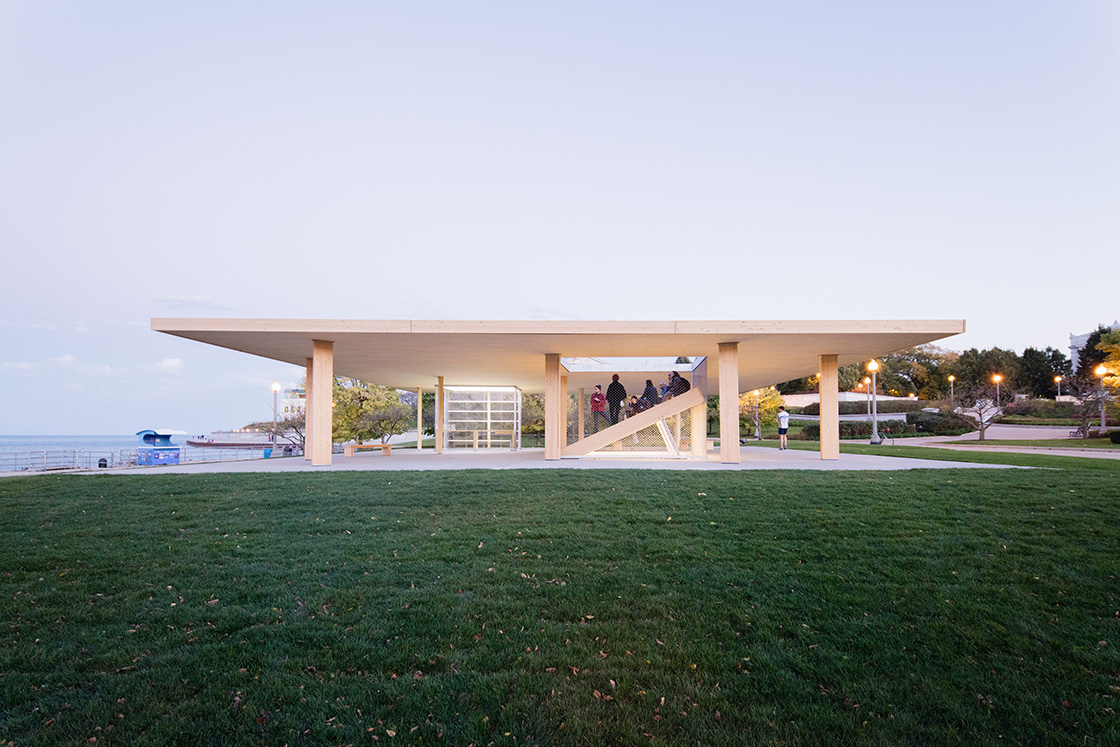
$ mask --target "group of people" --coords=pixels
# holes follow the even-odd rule
[[[605,421],[606,425],[613,425],[619,422],[622,411],[622,405],[627,399],[627,392],[618,374],[614,374],[605,394],[601,385],[596,385],[590,400],[594,430],[599,431],[599,419]],[[688,391],[691,387],[690,382],[674,371],[669,374],[668,383],[661,382],[659,391],[650,378],[646,380],[642,396],[632,395],[626,409],[626,417],[630,417],[655,405]]]

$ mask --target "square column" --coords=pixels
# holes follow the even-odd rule
[[[311,391],[313,384],[313,358],[307,358],[306,362],[305,385],[306,389],[305,393],[304,430],[304,460],[311,460],[311,441],[313,429],[313,414]]]
[[[561,456],[563,428],[561,395],[560,354],[545,354],[545,459],[550,461],[559,460]]]
[[[422,419],[423,411],[422,398],[423,390],[419,386],[417,389],[417,409],[416,413],[417,423],[417,451],[422,450],[423,446],[422,442],[423,436],[423,417]]]
[[[332,464],[333,428],[333,342],[329,341],[313,340],[313,355],[311,389],[309,401],[312,417],[312,427],[311,460],[313,466],[326,466]]]
[[[721,462],[727,464],[740,464],[741,458],[739,436],[739,368],[738,343],[718,343],[719,357],[720,439],[720,450]]]
[[[820,398],[820,459],[825,460],[839,460],[839,445],[838,366],[838,356],[834,354],[821,354],[819,358],[820,374],[819,382]]]
[[[435,422],[435,453],[442,454],[444,450],[444,430],[445,402],[444,377],[437,376]]]

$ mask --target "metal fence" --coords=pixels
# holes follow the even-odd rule
[[[136,448],[112,451],[76,450],[48,450],[17,452],[0,452],[0,472],[18,472],[23,471],[36,472],[60,470],[87,469],[91,470],[134,466],[138,465]],[[262,449],[240,449],[181,447],[181,462],[193,462],[260,459],[265,457]],[[279,448],[273,451],[273,456],[300,456],[303,451],[293,448]]]

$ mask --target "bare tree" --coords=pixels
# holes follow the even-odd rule
[[[979,383],[959,388],[956,394],[957,412],[975,419],[977,423],[978,433],[978,440],[985,440],[986,429],[992,424],[999,422],[1003,416],[1002,404],[1013,399],[1014,393],[1004,386],[999,392],[1000,401],[997,405],[997,390],[995,386],[983,383]]]
[[[1083,374],[1070,379],[1067,385],[1070,395],[1074,398],[1075,404],[1073,415],[1080,423],[1078,431],[1082,438],[1088,438],[1093,420],[1099,416],[1102,410],[1107,404],[1109,397],[1107,391],[1101,387],[1100,383],[1088,375]]]

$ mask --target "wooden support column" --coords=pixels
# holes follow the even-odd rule
[[[545,459],[550,461],[559,460],[561,456],[562,442],[561,438],[562,428],[561,419],[562,411],[561,395],[560,354],[545,354]]]
[[[821,354],[819,358],[820,374],[819,382],[820,398],[820,459],[825,460],[838,460],[840,452],[839,448],[838,365],[838,356],[834,354]]]
[[[741,460],[739,436],[739,366],[738,343],[718,343],[719,357],[720,434],[720,448],[721,462],[727,464],[739,464]]]
[[[326,466],[332,464],[333,396],[333,341],[313,340],[312,389],[310,402],[313,420],[312,433],[312,466]]]
[[[690,410],[691,416],[691,453],[695,456],[705,456],[707,453],[707,406],[705,401],[705,404],[694,407]]]
[[[443,428],[445,409],[444,376],[437,377],[435,423],[435,452],[441,455],[444,451],[444,430]]]
[[[578,391],[578,413],[577,417],[578,439],[582,439],[586,436],[585,427],[585,389],[581,387]]]
[[[305,383],[304,440],[304,460],[311,460],[311,450],[313,426],[313,417],[312,398],[311,394],[313,385],[313,358],[306,358],[306,365]]]
[[[417,440],[416,447],[418,451],[422,450],[423,430],[423,417],[422,394],[422,387],[417,387],[417,410],[416,414],[417,424]]]

